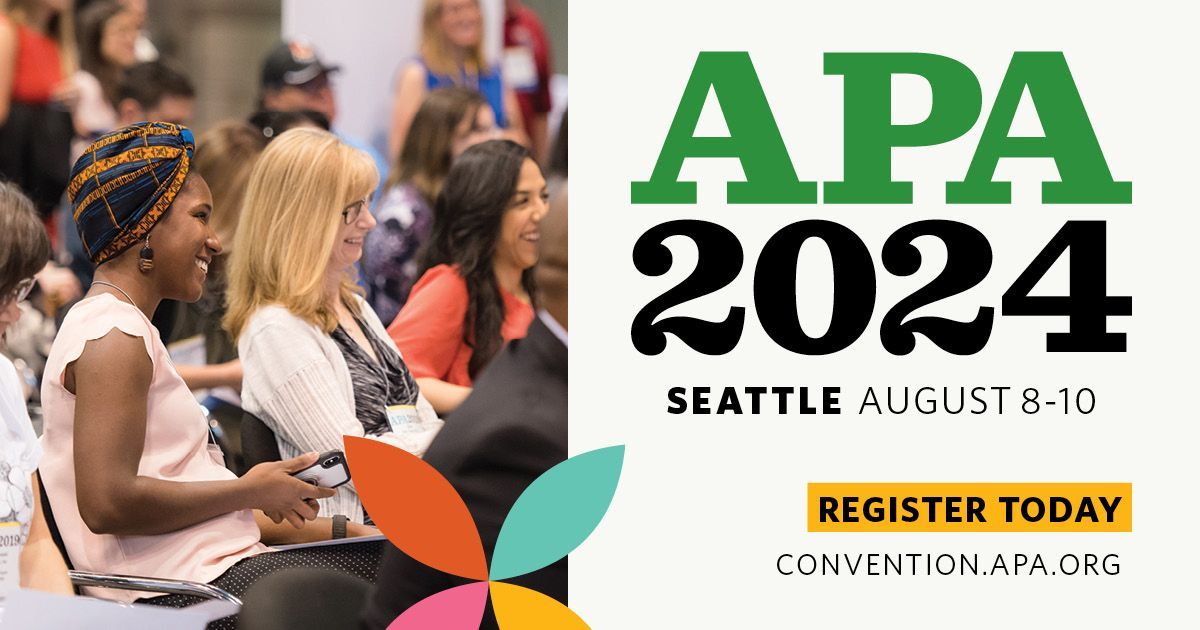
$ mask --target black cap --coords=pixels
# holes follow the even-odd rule
[[[287,85],[297,86],[308,82],[323,74],[339,70],[339,66],[323,64],[310,44],[301,41],[293,40],[280,43],[266,58],[262,67],[261,85],[266,88]]]

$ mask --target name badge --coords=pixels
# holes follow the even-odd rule
[[[388,420],[391,430],[395,433],[413,432],[420,429],[420,419],[415,405],[393,405],[386,408]]]
[[[0,527],[0,610],[3,609],[6,596],[19,587],[19,559],[21,547],[22,529],[21,524],[17,522],[1,522]]]

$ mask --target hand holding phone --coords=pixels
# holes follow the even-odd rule
[[[335,488],[350,481],[350,474],[344,453],[339,450],[331,450],[320,454],[316,462],[312,465],[302,470],[292,473],[296,478],[322,488]]]
[[[302,528],[305,521],[316,518],[320,508],[314,500],[334,496],[335,490],[315,486],[311,483],[299,479],[295,475],[316,465],[323,461],[316,453],[310,453],[287,460],[263,463],[253,467],[239,481],[246,489],[246,495],[250,502],[248,506],[262,510],[273,522],[278,523],[286,520],[296,528]]]

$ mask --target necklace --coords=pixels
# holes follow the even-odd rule
[[[119,292],[136,308],[137,306],[136,302],[122,289],[118,286],[112,283],[106,281],[100,280],[93,280],[93,285],[97,284],[106,286],[111,287]]]

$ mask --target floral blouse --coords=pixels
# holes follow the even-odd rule
[[[367,235],[363,259],[363,274],[367,287],[369,303],[384,324],[389,324],[399,312],[418,277],[417,252],[429,236],[433,220],[431,204],[410,184],[400,184],[385,191],[374,212],[378,225]]]

